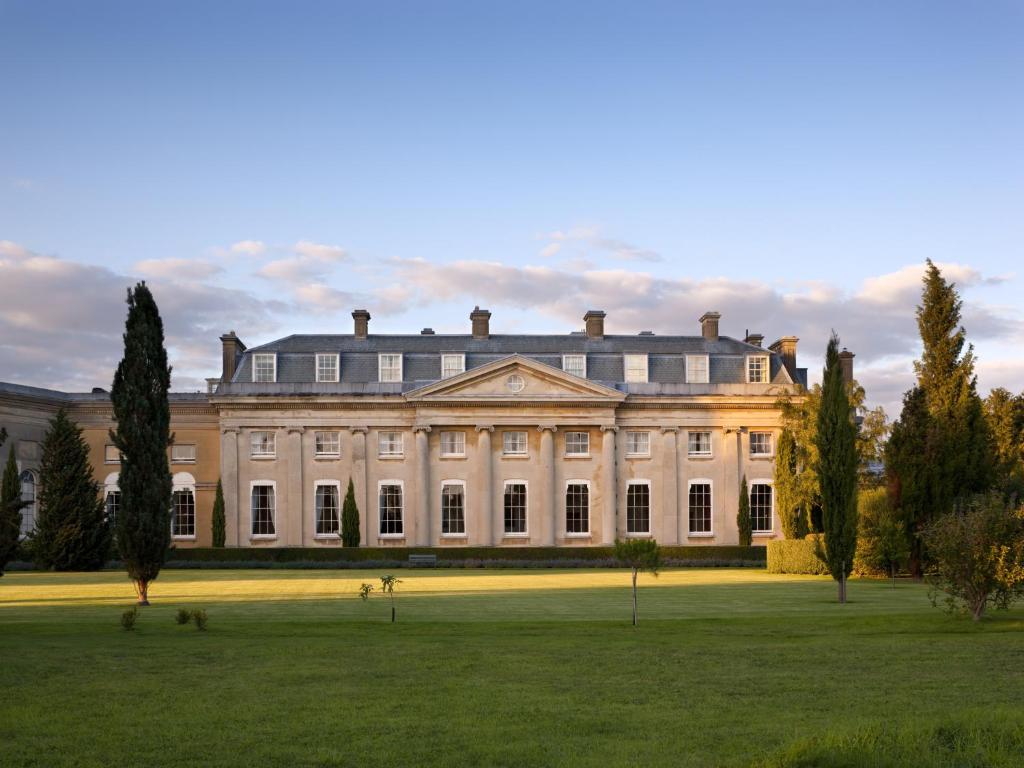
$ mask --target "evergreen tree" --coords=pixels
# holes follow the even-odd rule
[[[226,540],[226,527],[222,481],[218,479],[212,513],[212,546],[215,548],[224,548]]]
[[[738,542],[740,546],[750,546],[752,542],[752,523],[750,511],[750,503],[748,486],[745,474],[741,481],[737,519],[738,535]]]
[[[905,394],[900,418],[893,426],[892,433],[885,449],[885,459],[890,500],[891,504],[904,524],[910,544],[909,569],[912,575],[919,578],[923,572],[923,558],[921,532],[932,514],[927,495],[927,485],[929,470],[928,444],[930,424],[923,390],[916,386]]]
[[[40,566],[60,571],[75,570],[94,570],[102,567],[108,556],[110,548],[110,533],[102,500],[99,495],[99,484],[93,479],[88,447],[78,427],[68,418],[66,410],[61,408],[50,422],[48,430],[43,439],[40,472],[39,510],[32,542],[33,557]]]
[[[342,524],[342,541],[344,547],[360,547],[360,524],[359,511],[355,500],[353,480],[350,478],[343,504],[341,524]]]
[[[1015,396],[1003,388],[995,388],[984,401],[984,413],[990,431],[996,483],[1007,495],[1024,496],[1024,395]]]
[[[21,510],[26,504],[21,500],[21,486],[13,444],[10,449],[0,485],[0,577],[16,551],[19,539],[22,519]],[[6,441],[7,435],[6,430],[0,429],[0,447]]]
[[[166,450],[171,441],[169,404],[167,393],[170,386],[171,369],[167,364],[162,321],[155,301],[144,281],[127,291],[128,314],[124,336],[124,354],[115,374],[111,395],[117,429],[110,432],[111,438],[123,455],[120,475],[121,505],[116,522],[116,538],[121,557],[136,588],[139,604],[148,605],[148,589],[151,581],[157,578],[169,548],[172,484]]]
[[[839,603],[846,603],[846,579],[852,570],[857,538],[857,498],[858,480],[857,471],[856,428],[839,361],[839,338],[833,333],[827,348],[816,439],[819,459],[818,473],[822,503],[822,513],[824,532],[824,560],[832,576],[839,583]]]
[[[774,468],[774,486],[776,494],[776,501],[784,534],[787,539],[803,539],[809,532],[808,514],[799,490],[798,454],[796,440],[791,430],[784,428],[779,439]]]

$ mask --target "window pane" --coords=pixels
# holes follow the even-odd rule
[[[688,432],[688,454],[692,456],[711,456],[711,433],[703,431],[701,432]]]
[[[586,355],[565,355],[563,358],[563,369],[568,373],[582,378],[586,377]]]
[[[447,535],[459,535],[465,533],[464,499],[464,488],[460,483],[442,486],[441,512],[442,534]]]
[[[378,443],[380,456],[401,456],[403,453],[403,448],[402,433],[388,431],[379,433]]]
[[[768,380],[768,358],[761,356],[748,357],[748,383],[766,383]]]
[[[36,506],[36,487],[34,474],[28,470],[23,470],[19,477],[21,488],[21,499],[26,505],[21,510],[22,518],[20,531],[22,535],[26,535],[34,530],[35,526]]]
[[[340,455],[340,433],[331,431],[319,431],[315,433],[315,454],[319,456],[336,456]]]
[[[711,485],[706,483],[691,483],[689,487],[688,499],[689,521],[689,533],[694,534],[707,534],[712,532],[712,518]]]
[[[764,483],[755,483],[750,486],[750,510],[753,532],[770,532],[772,528],[772,486]]]
[[[379,503],[380,535],[403,535],[403,527],[402,486],[395,484],[385,484],[380,486]]]
[[[120,491],[108,491],[105,498],[105,514],[109,525],[113,526],[118,516],[120,506],[121,496]]]
[[[334,485],[317,485],[315,496],[315,529],[316,535],[337,535],[340,531],[339,498],[339,487]]]
[[[276,354],[257,354],[253,356],[253,378],[254,382],[275,382]]]
[[[120,463],[121,459],[120,451],[113,445],[105,445],[104,459],[105,463]]]
[[[686,378],[688,383],[708,383],[709,379],[708,370],[708,356],[698,355],[686,357]]]
[[[464,355],[460,354],[444,354],[442,357],[442,378],[448,378],[463,373],[465,368],[464,361]]]
[[[582,534],[589,533],[589,487],[585,484],[572,483],[567,486],[566,497],[566,532],[572,534]]]
[[[645,432],[634,431],[626,433],[626,451],[628,455],[643,455],[645,456],[650,454],[650,432]]]
[[[526,485],[522,483],[506,483],[504,494],[504,533],[509,534],[525,534],[527,530],[527,496]]]
[[[772,452],[771,432],[750,432],[750,454],[756,456],[769,456]]]
[[[172,445],[172,461],[182,463],[195,462],[196,458],[196,446],[193,444]]]
[[[262,535],[272,536],[276,534],[275,519],[275,500],[274,487],[270,485],[256,485],[252,487],[251,502],[252,534],[257,536]]]
[[[627,487],[627,533],[646,534],[650,532],[650,487],[646,484],[633,483]]]
[[[507,455],[525,455],[527,452],[527,433],[522,431],[503,432],[503,453]]]
[[[402,358],[401,354],[382,354],[379,356],[380,374],[379,380],[382,382],[400,382],[402,377],[401,366]]]
[[[458,432],[441,432],[441,454],[444,456],[461,456],[465,455],[465,433],[460,431]]]
[[[173,505],[172,524],[172,536],[179,537],[195,537],[195,508],[194,495],[190,489],[174,491],[172,498]]]
[[[336,382],[338,379],[338,359],[337,355],[329,354],[320,354],[316,356],[317,362],[317,382]]]
[[[566,455],[572,456],[589,454],[589,432],[571,431],[573,432],[566,432]]]
[[[251,456],[271,456],[275,455],[275,433],[267,431],[257,431],[251,433]]]
[[[624,355],[625,379],[626,382],[641,383],[647,382],[648,373],[647,368],[647,355]]]

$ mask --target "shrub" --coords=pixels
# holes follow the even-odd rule
[[[179,608],[176,613],[175,618],[176,624],[181,625],[187,624],[191,618],[191,612],[187,609],[183,608]]]
[[[884,487],[861,491],[858,500],[858,536],[853,569],[859,574],[895,576],[900,567],[908,561],[910,554],[910,543],[904,522],[890,503],[888,492]]]
[[[362,583],[359,589],[359,595],[362,600],[366,601],[374,588],[373,584],[367,583]]]
[[[811,534],[804,538],[791,540],[787,539],[770,541],[767,546],[767,569],[769,573],[791,574],[828,575],[829,570],[826,564],[818,557],[817,552],[821,547],[821,534]]]
[[[121,614],[120,624],[125,631],[129,631],[133,630],[138,616],[138,607],[132,607]]]
[[[197,609],[192,611],[191,616],[197,629],[205,632],[208,620],[207,612],[203,609]]]

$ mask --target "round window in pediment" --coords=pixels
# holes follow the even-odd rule
[[[506,381],[506,386],[511,393],[519,393],[524,389],[526,384],[524,378],[518,374],[511,374]]]

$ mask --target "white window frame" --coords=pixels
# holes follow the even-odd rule
[[[21,487],[20,500],[29,503],[22,510],[22,519],[19,532],[19,539],[23,539],[35,529],[38,515],[39,471],[25,467],[18,474],[19,483]],[[27,487],[26,474],[31,482],[32,495],[30,500],[25,497],[25,492]],[[119,474],[115,473],[109,476],[117,478]],[[12,444],[10,450],[15,450]]]
[[[709,384],[710,376],[709,355],[693,355],[687,354],[685,358],[685,367],[686,383],[701,384]],[[696,376],[692,370],[691,365],[691,360],[697,361],[698,359],[703,361],[704,367],[704,374],[702,378]]]
[[[468,535],[469,523],[467,490],[466,485],[466,481],[461,479],[447,479],[441,481],[438,514],[441,532],[441,537],[447,539],[466,539]],[[464,531],[460,533],[444,533],[444,514],[443,503],[444,489],[448,486],[457,486],[461,487],[462,495],[462,505],[463,525]]]
[[[343,502],[343,498],[341,492],[341,485],[339,480],[315,480],[313,486],[313,514],[312,529],[314,533],[314,539],[323,540],[337,540],[341,538],[341,518]],[[333,534],[329,533],[317,533],[318,516],[317,503],[318,488],[323,487],[334,487],[336,490],[338,506],[338,532]]]
[[[276,430],[270,429],[255,429],[250,431],[249,435],[250,455],[251,459],[261,460],[276,459]],[[266,434],[270,436],[270,448],[269,452],[255,453],[254,436],[258,434]]]
[[[194,477],[189,473],[182,472],[174,475],[172,479],[172,503],[171,536],[172,540],[196,541],[197,537],[198,520],[195,481]],[[192,535],[184,534],[174,534],[174,516],[177,512],[174,508],[174,493],[189,491],[192,496],[192,510],[193,516],[192,527],[193,531]],[[275,508],[276,506],[276,494],[275,496]]]
[[[340,378],[340,355],[336,353],[317,353],[315,357],[315,378],[317,383],[337,383]],[[334,365],[334,373],[333,378],[326,378],[321,375],[321,360],[326,360],[333,359]]]
[[[748,384],[760,384],[769,383],[770,377],[769,357],[766,355],[748,355],[746,361],[746,379]],[[751,379],[752,369],[751,367],[754,360],[760,360],[761,364],[762,378],[758,380]]]
[[[639,457],[646,458],[651,456],[651,434],[649,430],[627,430],[625,434],[625,454],[627,458],[637,458]],[[630,445],[630,435],[644,435],[646,438],[647,450],[631,450]]]
[[[647,353],[627,353],[623,355],[623,378],[625,383],[648,383],[649,377],[649,361]],[[631,358],[643,358],[643,371],[642,378],[630,378],[630,367],[629,362]]]
[[[582,479],[567,479],[564,484],[561,501],[562,513],[563,532],[566,538],[590,538],[592,535],[592,528],[591,524],[593,500],[593,494],[590,480]],[[572,485],[583,485],[587,487],[587,532],[568,532],[568,519],[567,496],[568,488]]]
[[[114,444],[104,444],[104,464],[121,464],[122,460],[122,456],[120,452]],[[111,448],[118,458],[112,459],[110,456]]]
[[[528,457],[529,451],[529,433],[525,430],[504,430],[502,434],[502,455],[505,457]],[[507,446],[506,435],[516,434],[523,436],[523,451],[509,451]]]
[[[503,484],[502,489],[502,500],[501,504],[502,518],[502,527],[503,537],[512,538],[529,538],[529,485],[527,480],[523,479],[506,479]],[[522,485],[524,488],[524,530],[521,532],[509,532],[505,526],[505,495],[509,485]]]
[[[627,538],[649,538],[652,534],[653,502],[652,482],[648,479],[630,479],[626,484],[626,493],[624,501],[624,509],[626,525],[626,534]],[[646,486],[648,492],[647,531],[629,531],[629,489],[633,486]]]
[[[690,538],[714,538],[714,498],[715,494],[713,481],[708,478],[692,478],[688,480],[686,491],[686,506],[687,536]],[[690,520],[690,493],[692,485],[707,485],[709,489],[710,515],[710,531],[706,532],[696,532],[692,530]]]
[[[277,359],[277,353],[253,353],[252,358],[252,381],[255,383],[276,383]],[[257,377],[258,364],[259,358],[271,358],[272,362],[272,376],[270,380],[262,380]]]
[[[400,430],[387,429],[389,430],[378,430],[377,434],[378,450],[378,458],[385,459],[398,459],[404,457],[404,433]],[[383,436],[386,435],[397,435],[397,452],[394,451],[385,453],[383,450]]]
[[[377,488],[377,536],[382,539],[406,539],[405,513],[406,507],[405,503],[407,499],[404,488],[404,481],[397,479],[384,479],[378,481]],[[382,520],[381,516],[380,499],[381,489],[385,486],[398,486],[400,490],[402,503],[401,508],[401,513],[402,533],[385,533],[381,532],[381,528]]]
[[[194,443],[176,443],[171,445],[171,463],[176,464],[196,464],[197,460],[197,445]],[[175,456],[175,451],[180,448],[192,448],[192,454],[190,458],[181,458]]]
[[[250,540],[274,540],[278,538],[277,509],[278,504],[277,483],[273,480],[250,480],[249,501],[249,522]],[[255,520],[253,512],[252,499],[253,501],[253,489],[258,486],[270,486],[273,490],[273,498],[272,519],[274,527],[274,534],[257,534],[253,532]]]
[[[751,529],[752,536],[760,536],[765,537],[774,536],[774,521],[776,514],[776,497],[773,480],[757,478],[751,481],[748,487],[748,501],[751,511]],[[770,528],[762,530],[753,530],[753,511],[752,507],[753,495],[753,490],[755,485],[763,485],[771,487],[771,507],[769,513],[769,522]]]
[[[587,354],[563,354],[562,359],[562,367],[563,371],[582,378],[587,378]],[[572,359],[577,359],[582,361],[582,373],[577,373],[570,371],[566,361]]]
[[[104,503],[104,513],[107,517],[109,523],[109,503],[111,494],[116,493],[118,497],[117,502],[117,514],[120,514],[120,500],[119,477],[119,473],[109,473],[105,479],[103,487],[104,491],[103,497]]]
[[[341,455],[341,433],[337,430],[314,430],[314,458],[339,458]],[[319,445],[320,441],[318,437],[322,435],[334,435],[333,442],[337,445],[337,450],[320,450]]]
[[[586,430],[569,430],[564,433],[564,456],[567,458],[590,458],[590,432]],[[585,451],[581,452],[578,451],[570,452],[570,435],[585,435]]]
[[[461,430],[445,430],[440,432],[439,437],[439,455],[443,458],[466,458],[466,432]],[[445,444],[446,436],[458,436],[462,438],[455,437],[456,448],[461,441],[461,450],[447,450]]]
[[[712,431],[708,429],[696,429],[687,431],[687,457],[694,458],[704,459],[713,457]],[[708,449],[706,453],[691,451],[690,435],[705,434],[708,436]]]
[[[398,353],[391,352],[387,353],[378,353],[378,380],[382,383],[399,383],[403,381],[403,371],[404,357],[403,353]],[[397,373],[397,378],[385,378],[384,358],[398,358]],[[393,366],[389,366],[388,371],[393,370]]]
[[[464,373],[466,369],[465,364],[465,353],[443,353],[441,356],[441,378],[446,379]],[[447,362],[453,359],[458,359],[458,370],[446,374]]]
[[[774,438],[773,433],[769,430],[750,430],[748,433],[748,454],[751,458],[762,459],[771,459],[774,455]],[[768,452],[763,452],[753,453],[754,444],[753,435],[755,434],[767,435],[768,448]]]

